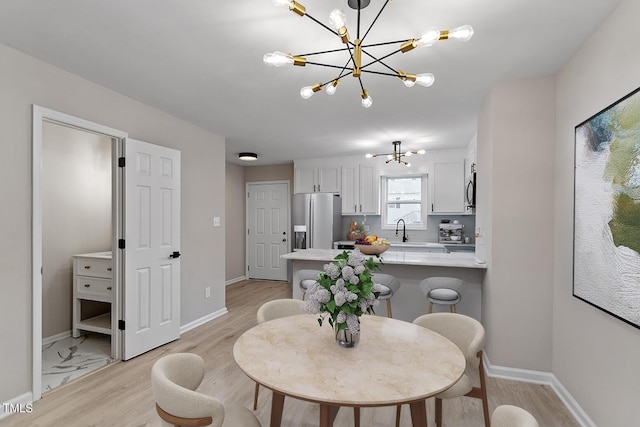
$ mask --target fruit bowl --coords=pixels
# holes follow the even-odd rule
[[[355,244],[355,248],[358,248],[362,254],[369,255],[379,255],[386,251],[390,246],[391,245],[367,245]]]

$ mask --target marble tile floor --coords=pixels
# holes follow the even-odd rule
[[[78,338],[67,337],[43,346],[42,355],[42,394],[106,365],[112,361],[111,354],[111,336],[97,333],[85,333]]]

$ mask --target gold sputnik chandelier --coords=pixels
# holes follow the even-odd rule
[[[423,149],[419,150],[407,151],[403,153],[401,147],[401,141],[392,141],[393,149],[392,153],[373,154],[369,153],[364,156],[367,158],[372,158],[380,156],[386,156],[387,158],[386,163],[395,162],[406,165],[408,168],[412,165],[403,159],[403,157],[409,157],[415,154],[423,155],[427,152]]]
[[[474,32],[471,26],[466,25],[450,30],[439,30],[435,28],[429,28],[418,38],[385,42],[372,44],[364,44],[365,39],[388,4],[392,0],[385,0],[381,8],[362,37],[360,29],[360,18],[361,10],[369,6],[370,0],[347,0],[348,6],[357,11],[357,25],[356,38],[351,41],[347,26],[346,13],[337,9],[332,11],[329,16],[330,26],[326,25],[307,13],[305,7],[296,1],[288,0],[272,0],[275,5],[284,7],[301,17],[307,17],[337,36],[345,46],[341,48],[296,55],[277,51],[265,54],[263,60],[265,64],[277,67],[288,65],[304,66],[311,65],[333,68],[339,70],[337,76],[328,81],[318,83],[312,86],[303,87],[300,92],[301,98],[306,99],[324,88],[327,94],[333,95],[342,78],[350,74],[357,78],[361,89],[362,107],[370,108],[373,102],[361,79],[363,73],[369,73],[394,77],[400,79],[408,88],[418,84],[425,87],[431,86],[434,82],[434,75],[430,73],[418,74],[406,73],[399,69],[394,69],[384,61],[397,53],[406,53],[416,48],[430,46],[440,40],[456,39],[462,41],[467,41],[472,37]],[[348,52],[348,59],[344,65],[339,65],[310,61],[306,57],[333,53],[342,51]],[[396,49],[385,55],[378,57],[373,55],[369,48],[384,46],[399,45]],[[379,63],[386,71],[374,71],[369,68]],[[363,53],[370,61],[363,65]]]

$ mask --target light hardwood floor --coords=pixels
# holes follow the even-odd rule
[[[232,357],[232,346],[242,333],[256,324],[256,311],[263,302],[273,299],[291,297],[291,286],[284,282],[246,280],[227,287],[226,306],[229,313],[182,335],[180,339],[126,362],[115,363],[46,394],[34,406],[33,414],[17,414],[0,421],[0,427],[51,426],[159,426],[160,422],[155,410],[150,385],[150,370],[154,362],[164,355],[179,352],[194,352],[205,358],[207,373],[199,391],[212,395],[225,402],[252,407],[254,383],[239,370]],[[578,425],[550,387],[488,377],[488,390],[490,411],[500,404],[514,404],[529,410],[537,419],[541,427],[572,427]],[[464,427],[483,426],[482,408],[478,399],[460,398],[443,401],[443,425],[450,427]],[[319,410],[317,405],[293,399],[286,399],[282,427],[309,427],[318,425]],[[390,408],[362,408],[361,423],[362,427],[389,427],[394,425],[396,409]],[[264,427],[268,427],[269,421],[271,394],[267,389],[261,388],[257,416]],[[353,426],[353,410],[342,409],[336,418],[335,427]],[[404,406],[400,426],[411,426],[408,407]],[[433,399],[429,399],[427,407],[430,426],[435,426],[433,418]]]

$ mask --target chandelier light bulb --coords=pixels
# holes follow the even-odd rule
[[[347,27],[347,21],[345,13],[338,9],[334,9],[330,14],[329,20],[332,26],[336,31],[340,32],[340,29]]]
[[[276,6],[278,6],[290,8],[291,2],[291,0],[272,0],[272,3]]]
[[[448,38],[463,41],[465,42],[471,39],[474,33],[473,28],[469,25],[464,25],[449,31]]]
[[[405,163],[406,167],[411,167],[411,163],[407,163],[409,162]]]
[[[426,150],[422,149],[421,149],[417,151],[417,154],[424,155],[426,152]]]
[[[340,80],[337,79],[332,82],[332,83],[327,85],[325,89],[326,93],[329,95],[333,95],[336,93],[337,85],[339,84]]]
[[[413,155],[413,152],[412,151],[408,151],[403,155],[408,157]]]
[[[415,83],[416,83],[424,87],[429,87],[434,83],[435,79],[433,74],[431,73],[426,73],[422,74],[417,74],[416,79]]]
[[[322,83],[319,83],[313,86],[308,86],[304,87],[300,90],[300,94],[303,99],[309,99],[316,92],[317,92],[323,88],[323,87]]]
[[[276,67],[280,67],[288,65],[292,65],[294,62],[293,56],[279,51],[276,51],[272,53],[266,53],[263,57],[263,62],[267,65]]]
[[[308,99],[312,96],[314,95],[313,87],[311,86],[308,86],[304,87],[300,90],[300,94],[303,99]]]
[[[373,102],[372,98],[368,95],[367,90],[363,91],[361,95],[362,99],[362,106],[365,108],[369,108],[372,106]]]
[[[402,80],[405,86],[411,88],[409,87],[413,87],[415,85],[416,81],[405,78],[406,79]]]
[[[364,156],[367,158],[372,158],[375,156],[371,153],[368,153]]]
[[[389,161],[394,159],[394,156],[392,154],[388,154],[390,155],[387,155],[387,160],[389,160]]]
[[[431,46],[437,42],[440,38],[440,32],[437,28],[431,27],[426,30],[419,38],[415,40],[416,47],[426,47]]]

